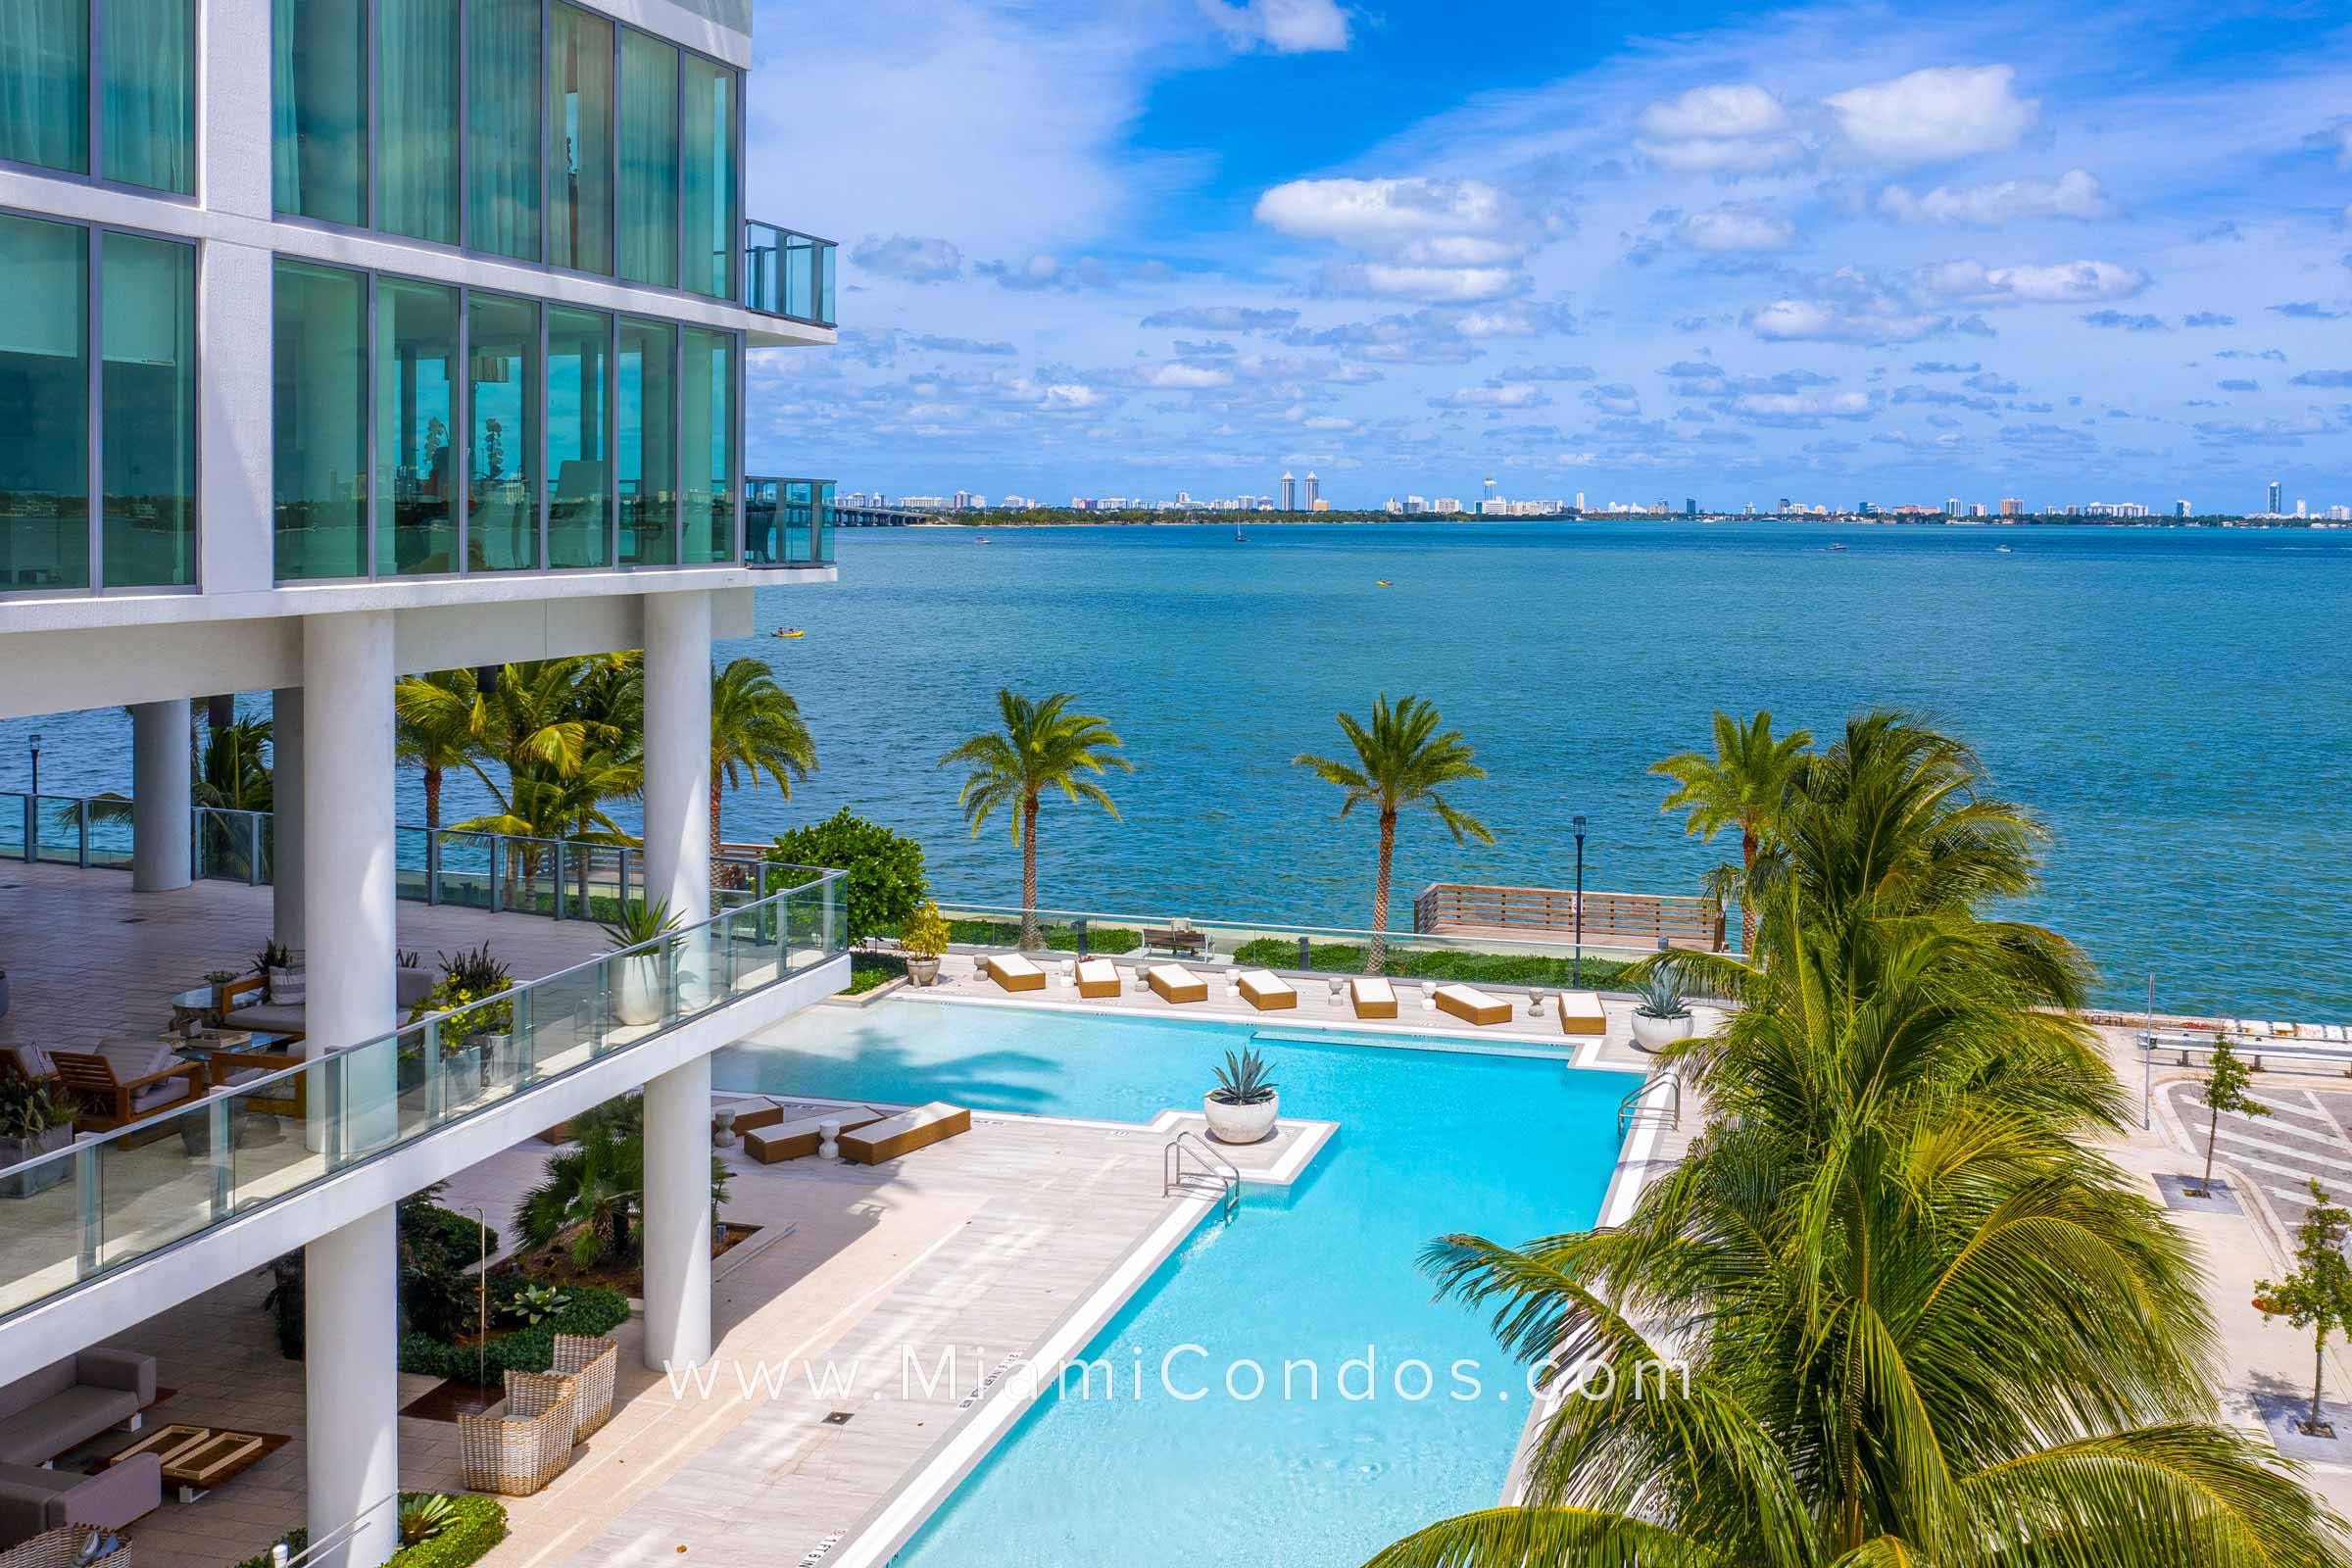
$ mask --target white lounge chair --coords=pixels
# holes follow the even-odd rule
[[[1046,975],[1043,969],[1027,958],[1016,955],[997,955],[986,959],[985,970],[991,980],[1007,993],[1019,993],[1045,990]]]
[[[1239,994],[1256,1010],[1261,1011],[1297,1008],[1299,996],[1296,989],[1270,971],[1258,969],[1245,972],[1238,977]]]
[[[1115,998],[1120,994],[1121,984],[1117,969],[1109,960],[1102,958],[1090,958],[1077,963],[1075,976],[1077,993],[1081,999],[1102,999]]]
[[[1373,975],[1353,978],[1349,983],[1349,994],[1354,1014],[1360,1019],[1395,1019],[1399,1015],[1396,992],[1388,980]]]
[[[1508,1022],[1512,1012],[1508,1004],[1466,985],[1446,984],[1436,989],[1434,1000],[1438,1009],[1474,1025],[1483,1027]]]
[[[1188,968],[1171,963],[1152,966],[1147,977],[1151,989],[1164,1001],[1173,1004],[1205,1002],[1208,998],[1207,982]]]
[[[1606,1013],[1600,999],[1596,993],[1586,991],[1562,991],[1556,1001],[1563,1034],[1569,1035],[1600,1037],[1606,1034]]]

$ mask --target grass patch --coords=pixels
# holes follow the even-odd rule
[[[383,1568],[462,1568],[477,1561],[507,1538],[508,1518],[506,1507],[495,1497],[459,1494],[446,1494],[455,1518],[432,1539],[400,1548],[386,1562]],[[296,1526],[278,1539],[294,1554],[299,1554],[308,1544],[307,1527]],[[271,1554],[267,1550],[238,1564],[236,1568],[270,1568]],[[432,1494],[403,1494],[404,1502]]]
[[[1568,987],[1576,983],[1572,959],[1545,956],[1412,950],[1391,947],[1387,955],[1386,973],[1391,977],[1534,987]],[[1248,967],[1296,969],[1298,946],[1293,939],[1265,938],[1243,944],[1236,950],[1235,963]],[[1361,944],[1310,945],[1308,965],[1313,971],[1352,975],[1364,973],[1366,950]],[[1582,988],[1596,990],[1624,989],[1623,976],[1638,960],[1617,960],[1586,956],[1582,965]]]

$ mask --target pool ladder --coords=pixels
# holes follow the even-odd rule
[[[1199,1196],[1213,1188],[1225,1220],[1231,1221],[1239,1212],[1243,1177],[1237,1167],[1191,1131],[1180,1132],[1165,1145],[1163,1152],[1163,1197],[1181,1193]]]
[[[1648,1079],[1621,1100],[1618,1115],[1621,1138],[1640,1127],[1660,1127],[1672,1130],[1680,1129],[1682,1100],[1679,1076],[1669,1072],[1657,1077]],[[1667,1092],[1662,1103],[1653,1100],[1652,1091],[1663,1086]]]

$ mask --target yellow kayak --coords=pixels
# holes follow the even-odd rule
[[[805,635],[804,630],[797,628],[780,628],[775,631],[773,635],[779,638],[799,638]]]
[[[1383,578],[1382,580],[1376,580],[1376,586],[1393,586],[1392,582]]]

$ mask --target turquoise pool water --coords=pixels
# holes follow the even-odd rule
[[[1265,1043],[1287,1113],[1343,1123],[1306,1181],[1286,1196],[1252,1197],[1232,1225],[1204,1224],[1086,1350],[1120,1368],[1121,1396],[1080,1398],[1075,1387],[1042,1399],[897,1559],[902,1568],[1049,1568],[1238,1562],[1281,1568],[1353,1564],[1427,1520],[1496,1501],[1527,1407],[1523,1372],[1497,1358],[1482,1316],[1432,1298],[1415,1254],[1431,1237],[1461,1230],[1515,1242],[1592,1224],[1618,1153],[1615,1109],[1632,1077],[1570,1070],[1557,1061],[1341,1044],[1297,1044]],[[823,1008],[797,1021],[790,1047],[736,1048],[717,1059],[722,1089],[909,1100],[937,1096],[981,1108],[1138,1120],[1197,1100],[1225,1050],[1248,1042],[1250,1026],[1043,1013],[895,1001],[858,1013]],[[1372,1374],[1348,1373],[1349,1391],[1375,1390],[1367,1400],[1340,1396],[1341,1364],[1370,1351]],[[1252,1385],[1244,1360],[1265,1369],[1266,1393],[1246,1402],[1223,1388],[1229,1367],[1242,1394]],[[1319,1398],[1297,1368],[1283,1398],[1284,1364],[1314,1362]],[[1476,1359],[1477,1396],[1454,1374],[1458,1358]],[[1127,1397],[1129,1369],[1141,1359],[1145,1397]],[[1205,1353],[1181,1352],[1163,1386],[1162,1358],[1189,1344]]]

